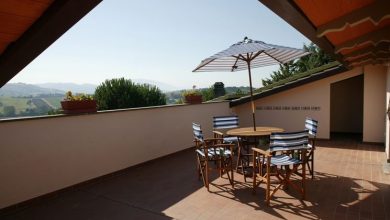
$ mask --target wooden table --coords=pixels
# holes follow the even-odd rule
[[[251,152],[252,147],[261,148],[259,149],[268,150],[269,136],[274,132],[284,132],[284,129],[276,127],[256,127],[256,131],[253,130],[253,127],[244,127],[240,128],[232,129],[227,131],[226,134],[230,136],[235,136],[239,137],[239,144],[237,160],[236,167],[236,172],[240,169],[244,177],[246,183],[246,176],[251,174],[251,172],[246,172],[245,170],[254,166],[250,164],[252,160],[249,158],[253,156]]]
[[[244,128],[240,128],[232,129],[227,131],[227,135],[231,136],[246,137],[254,137],[269,136],[271,133],[276,132],[284,132],[284,129],[276,127],[256,127],[256,131],[253,130],[253,127],[242,127]]]

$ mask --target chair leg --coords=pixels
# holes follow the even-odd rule
[[[303,172],[302,179],[302,199],[305,199],[305,189],[306,173],[306,167],[303,163],[302,170],[302,174]]]
[[[266,180],[267,178],[266,189],[266,202],[269,207],[270,203],[270,173],[271,171],[270,166],[270,162],[271,158],[269,156],[267,159],[267,171],[266,176],[267,174]]]
[[[205,181],[205,185],[208,191],[210,191],[209,188],[209,182],[208,175],[209,177],[208,172],[209,172],[208,163],[206,159],[205,164],[205,171],[204,175],[205,175],[204,177]]]
[[[253,169],[252,173],[253,181],[252,193],[255,194],[256,192],[256,179],[257,181],[256,174],[257,176],[256,171],[256,169],[255,168],[257,164],[256,161],[256,153],[254,153],[253,160]],[[244,174],[244,179],[246,183],[246,181],[245,176]]]
[[[241,161],[241,147],[239,144],[238,149],[238,153],[237,157],[236,168],[235,169],[237,173],[238,169],[238,168]]]
[[[233,158],[231,155],[230,161],[230,165],[231,179],[231,184],[234,189],[234,175],[233,162]]]
[[[311,153],[311,178],[314,179],[314,148]]]

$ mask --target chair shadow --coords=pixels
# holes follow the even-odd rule
[[[212,185],[219,190],[210,192],[212,193],[241,203],[241,204],[249,206],[255,210],[262,211],[281,219],[289,219],[293,216],[308,219],[337,219],[351,217],[373,219],[371,218],[385,219],[390,217],[385,205],[384,200],[389,200],[390,190],[390,185],[359,179],[333,175],[332,174],[316,172],[316,176],[314,180],[308,179],[306,189],[306,199],[300,200],[300,194],[291,188],[285,190],[281,189],[272,197],[270,207],[265,202],[265,191],[264,184],[256,189],[256,194],[252,193],[252,182],[237,182],[234,188],[227,184]],[[280,213],[289,213],[288,217]],[[376,211],[372,212],[373,203]],[[297,179],[293,179],[293,182],[299,183]]]

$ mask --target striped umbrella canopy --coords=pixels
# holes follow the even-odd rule
[[[192,72],[232,72],[244,70],[248,70],[249,74],[250,93],[252,109],[253,127],[256,131],[255,108],[253,98],[251,68],[254,68],[278,64],[283,64],[308,54],[310,53],[299,49],[275,45],[265,43],[261,41],[252,40],[246,37],[245,36],[244,40],[232,45],[227,49],[220,52],[202,61]]]

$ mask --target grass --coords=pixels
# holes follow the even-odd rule
[[[64,100],[63,99],[63,97],[45,97],[44,99],[48,102],[53,106],[56,108],[60,108],[61,106],[60,101]]]
[[[34,105],[30,106],[27,103],[28,100],[30,100],[30,98],[9,97],[0,97],[0,101],[3,105],[4,106],[0,107],[0,113],[3,113],[3,107],[6,106],[14,106],[17,114],[22,111],[23,111],[28,108],[35,107]]]

